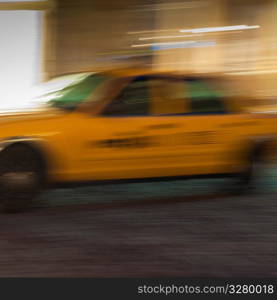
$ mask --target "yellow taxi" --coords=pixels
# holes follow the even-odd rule
[[[267,153],[276,139],[276,117],[273,111],[269,111],[264,108],[245,107],[242,100],[225,92],[219,83],[220,79],[212,76],[186,75],[167,73],[158,73],[139,70],[120,70],[107,72],[88,72],[65,75],[51,80],[41,85],[32,101],[39,109],[28,112],[0,114],[0,171],[1,205],[8,212],[26,207],[43,188],[65,186],[73,184],[92,183],[123,180],[128,181],[178,178],[200,176],[237,175],[238,181],[237,187],[246,187],[252,178],[254,163],[268,157]]]

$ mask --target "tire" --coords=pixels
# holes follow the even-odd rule
[[[43,184],[43,173],[41,161],[38,154],[29,146],[21,144],[14,144],[3,150],[3,151],[0,155],[0,204],[3,212],[18,212],[26,209],[32,205],[36,197],[41,192]]]
[[[240,174],[236,174],[234,177],[233,183],[230,190],[232,194],[245,194],[260,193],[262,189],[262,181],[265,169],[266,169],[266,161],[265,159],[266,145],[257,145],[247,156],[247,167]]]

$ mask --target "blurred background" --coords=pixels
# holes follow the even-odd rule
[[[4,1],[0,0],[0,63],[1,67],[0,78],[0,108],[22,106],[24,102],[28,102],[27,93],[33,85],[63,73],[84,70],[91,70],[101,67],[107,68],[135,61],[159,70],[171,70],[183,72],[218,72],[233,76],[238,83],[240,92],[250,96],[272,99],[276,99],[277,89],[275,82],[277,66],[277,57],[276,53],[277,41],[275,30],[277,19],[277,0],[183,0],[179,1],[151,0],[43,0],[28,1],[16,0]]]
[[[2,215],[0,221],[0,277],[54,276],[134,277],[181,276],[220,277],[247,276],[276,277],[277,226],[276,185],[277,172],[276,168],[264,179],[264,195],[237,196],[218,195],[216,188],[228,184],[224,179],[186,182],[151,183],[92,187],[52,191],[43,194],[37,206],[45,209],[14,215]],[[277,0],[71,0],[16,0],[0,1],[0,111],[28,106],[30,89],[39,83],[65,73],[138,64],[148,68],[186,73],[218,73],[228,77],[237,84],[238,92],[245,96],[272,101],[277,100],[277,34]]]

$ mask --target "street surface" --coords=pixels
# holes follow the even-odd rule
[[[0,277],[166,277],[172,276],[207,277],[277,277],[277,206],[275,178],[273,173],[265,183],[263,193],[250,196],[230,196],[216,193],[216,186],[228,184],[228,180],[180,181],[172,182],[98,186],[46,192],[40,198],[36,208],[24,213],[0,215]]]

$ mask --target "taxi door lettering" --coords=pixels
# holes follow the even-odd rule
[[[152,145],[152,137],[150,136],[145,136],[141,137],[133,137],[121,138],[117,138],[101,140],[97,142],[98,146],[102,147],[103,148],[141,148],[148,147]]]

